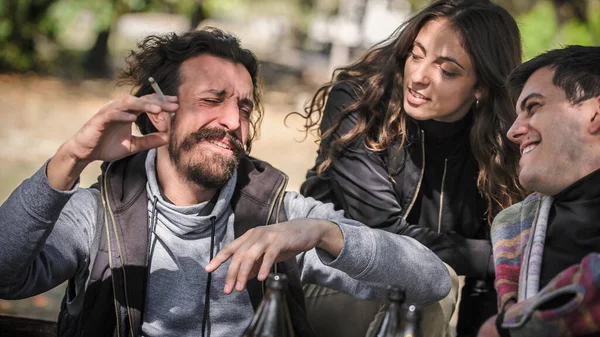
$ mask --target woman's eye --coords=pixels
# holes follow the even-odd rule
[[[411,51],[410,53],[409,51],[409,55],[412,59],[416,60],[419,60],[423,58],[423,57],[418,55]]]
[[[456,73],[445,70],[442,68],[440,68],[442,73],[445,77],[452,78],[457,76],[457,74]]]

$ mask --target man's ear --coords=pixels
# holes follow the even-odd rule
[[[150,120],[156,129],[160,132],[166,132],[170,130],[170,125],[171,121],[169,115],[165,112],[161,112],[157,114],[147,113],[147,115]]]
[[[593,109],[589,126],[589,130],[590,134],[600,134],[600,96],[596,96],[598,97],[593,98]]]

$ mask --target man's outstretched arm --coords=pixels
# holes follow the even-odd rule
[[[226,246],[207,267],[207,271],[215,270],[219,265],[228,259],[232,259],[225,287],[226,292],[243,289],[247,280],[259,274],[259,280],[263,280],[273,263],[286,260],[299,254],[298,259],[302,267],[302,281],[306,283],[314,283],[340,290],[360,298],[384,301],[387,293],[386,287],[393,284],[402,287],[407,293],[407,301],[420,304],[432,303],[446,296],[450,289],[450,278],[447,270],[442,261],[432,252],[414,239],[383,231],[369,228],[355,221],[344,218],[342,212],[336,212],[331,204],[324,204],[311,198],[306,198],[291,192],[286,195],[284,206],[290,221],[270,226],[258,227]]]

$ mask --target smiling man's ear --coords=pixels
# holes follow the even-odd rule
[[[596,96],[598,97],[593,98],[593,105],[594,109],[591,118],[589,126],[589,130],[590,134],[598,134],[600,131],[600,96]]]

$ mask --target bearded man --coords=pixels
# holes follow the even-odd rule
[[[447,269],[437,256],[413,239],[375,230],[348,219],[328,205],[286,190],[287,176],[266,163],[249,158],[250,145],[262,118],[260,76],[256,56],[240,46],[238,39],[217,29],[206,29],[180,35],[150,36],[140,44],[140,50],[131,54],[123,78],[136,89],[135,94],[107,103],[73,137],[66,141],[40,170],[21,184],[0,208],[0,298],[17,299],[35,295],[69,281],[59,317],[59,336],[241,336],[263,296],[263,282],[271,270],[288,275],[287,299],[296,336],[313,336],[304,311],[301,282],[321,284],[361,298],[385,300],[387,284],[396,284],[406,291],[408,302],[426,305],[445,297],[451,287]],[[89,189],[78,187],[78,176],[91,161],[105,161],[98,184]],[[147,78],[154,77],[168,96],[164,99],[153,93]],[[143,135],[132,135],[134,121]]]

